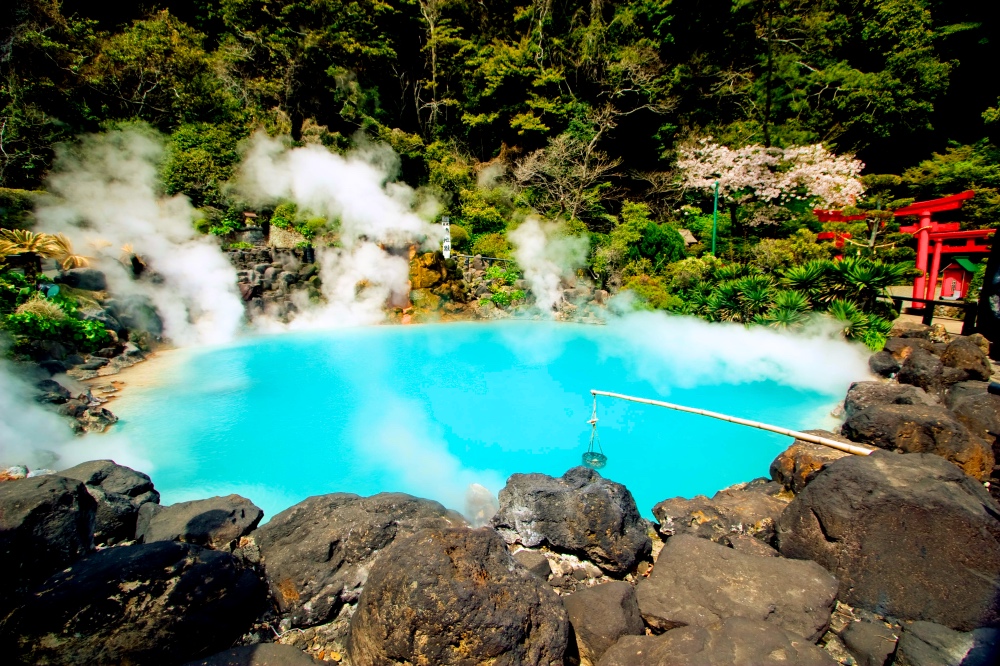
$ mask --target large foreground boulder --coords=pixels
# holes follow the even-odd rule
[[[48,579],[0,627],[7,653],[33,664],[99,665],[176,663],[226,648],[245,632],[264,607],[267,589],[254,574],[241,568],[231,555],[173,541],[152,544],[115,547],[95,553]]]
[[[585,666],[590,666],[598,661],[607,649],[624,635],[644,635],[644,626],[633,586],[626,582],[614,581],[581,590],[562,599],[570,622],[572,640],[566,660]]]
[[[826,446],[796,439],[790,447],[776,457],[770,466],[771,478],[785,489],[795,493],[799,492],[824,469],[835,461],[851,454]],[[804,432],[835,440],[849,442],[845,437],[823,430],[811,430]]]
[[[664,630],[690,625],[717,629],[727,617],[742,617],[763,621],[814,641],[826,631],[834,607],[838,586],[836,579],[816,563],[782,558],[748,555],[704,539],[682,535],[669,538],[659,555],[651,575],[636,585],[636,594],[643,619],[651,626]]]
[[[763,480],[759,480],[745,484],[740,484],[719,491],[710,499],[701,495],[689,499],[678,497],[660,502],[653,507],[653,513],[659,523],[659,531],[666,536],[686,534],[721,542],[731,534],[747,534],[768,543],[774,540],[776,520],[790,499],[775,497],[782,489],[780,485]]]
[[[136,532],[136,539],[145,543],[160,541],[181,541],[205,546],[215,549],[232,550],[239,538],[248,534],[256,528],[263,516],[263,511],[248,499],[232,493],[232,495],[178,503],[168,506],[149,503],[140,508]]]
[[[820,648],[801,637],[764,622],[738,617],[726,619],[716,630],[693,626],[676,629],[659,636],[627,636],[622,638],[604,654],[597,666],[768,666],[836,666],[835,662]]]
[[[854,441],[866,443],[880,448],[908,453],[933,453],[954,463],[971,476],[981,481],[989,480],[994,464],[992,448],[973,434],[944,407],[938,406],[895,404],[876,404],[851,415],[842,428],[843,435]]]
[[[514,666],[522,664],[562,666],[568,638],[568,625],[565,611],[558,596],[548,586],[514,562],[503,541],[492,529],[454,529],[425,530],[394,543],[373,567],[350,625],[349,653],[354,666],[378,666],[401,663],[447,665],[487,663],[497,666]]]
[[[899,640],[893,663],[894,666],[994,666],[1000,662],[1000,630],[993,628],[982,628],[969,632],[958,632],[935,623],[920,621],[906,626]]]
[[[901,368],[896,377],[899,383],[917,386],[931,394],[937,394],[941,389],[944,382],[944,367],[940,359],[931,352],[923,349],[915,349],[907,348],[910,352],[901,363]]]
[[[568,470],[560,479],[541,474],[513,474],[499,494],[500,508],[491,523],[509,544],[518,543],[526,547],[548,546],[554,550],[577,555],[591,561],[606,572],[622,575],[630,571],[651,552],[651,540],[631,494],[625,486],[603,478],[594,470],[584,467],[578,467]]]
[[[93,528],[97,504],[80,481],[59,476],[48,475],[0,483],[0,567],[7,581],[0,609],[10,601],[10,592],[23,591],[31,585],[66,567],[93,549]]]
[[[335,493],[310,498],[278,514],[253,534],[260,549],[271,591],[281,613],[296,627],[324,623],[344,605],[358,599],[373,564],[383,550],[399,537],[410,535],[421,529],[465,526],[464,518],[436,502],[398,493],[383,493],[368,497],[345,493]]]
[[[982,485],[942,458],[927,454],[899,454],[877,451],[868,456],[850,456],[833,463],[796,497],[778,520],[779,551],[787,557],[812,560],[824,566],[840,580],[839,600],[881,614],[907,619],[932,621],[963,631],[1000,621],[1000,508]]]
[[[136,520],[140,506],[147,503],[158,504],[159,496],[149,476],[125,466],[119,465],[110,460],[95,460],[58,472],[62,476],[83,481],[87,490],[97,503],[94,537],[95,542],[101,544],[111,544],[135,538]]]

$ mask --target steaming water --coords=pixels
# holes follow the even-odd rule
[[[289,334],[245,340],[235,346],[188,351],[156,387],[134,389],[113,406],[122,419],[119,430],[154,464],[150,472],[165,504],[233,492],[249,497],[271,516],[308,496],[339,491],[367,494],[391,490],[431,498],[462,511],[468,484],[476,481],[496,493],[513,472],[538,472],[557,476],[579,463],[590,436],[591,388],[648,396],[796,428],[823,427],[846,387],[816,380],[817,389],[795,388],[770,380],[739,383],[724,368],[700,373],[670,358],[683,359],[688,351],[679,347],[660,357],[635,346],[622,328],[525,322],[365,328]],[[609,461],[602,474],[628,486],[647,518],[655,502],[678,495],[710,494],[726,485],[767,475],[770,461],[791,442],[785,437],[651,406],[600,399],[598,433]]]

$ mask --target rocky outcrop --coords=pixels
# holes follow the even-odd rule
[[[878,613],[906,619],[934,621],[963,631],[1000,621],[1000,507],[979,483],[942,458],[926,454],[899,454],[877,451],[869,456],[848,456],[832,464],[800,492],[777,521],[779,550],[786,557],[814,560],[836,575],[840,582],[839,600]]]
[[[787,504],[789,498],[775,497],[783,489],[779,485],[761,479],[750,483],[736,485],[717,492],[711,499],[700,495],[690,500],[680,497],[663,501],[653,507],[653,513],[659,522],[659,531],[666,536],[687,534],[720,542],[730,534],[748,534],[768,543],[774,539],[776,520]]]
[[[269,643],[237,647],[229,649],[208,657],[188,662],[185,666],[316,666],[319,662],[300,650],[292,646]]]
[[[115,547],[91,555],[45,581],[22,606],[4,621],[0,633],[6,646],[5,653],[32,664],[103,665],[180,662],[230,647],[264,607],[266,588],[254,574],[241,568],[230,555],[175,541],[153,544]]]
[[[814,641],[822,635],[828,626],[838,587],[836,579],[816,563],[779,558],[748,555],[704,539],[682,535],[670,538],[659,555],[651,575],[637,584],[636,594],[643,619],[652,627],[662,630],[691,625],[717,629],[726,618],[740,617],[763,621]]]
[[[771,479],[792,493],[798,493],[823,470],[835,461],[851,454],[826,446],[796,439],[790,447],[776,457],[770,466]],[[849,442],[845,437],[823,430],[810,430],[805,432],[834,440]]]
[[[398,493],[381,493],[367,498],[345,492],[312,497],[278,514],[255,532],[254,538],[259,546],[271,591],[280,612],[293,626],[306,626],[327,622],[343,604],[356,601],[375,561],[394,540],[425,528],[457,527],[466,524],[461,516],[436,502]]]
[[[147,543],[161,541],[181,541],[200,545],[219,550],[232,550],[238,540],[256,528],[263,516],[263,511],[246,498],[234,494],[229,496],[182,502],[167,506],[150,503],[142,506],[138,513],[136,529],[136,540]]]
[[[563,601],[571,627],[571,639],[566,662],[589,666],[594,665],[614,643],[623,636],[630,635],[640,636],[644,634],[644,626],[633,587],[625,582],[614,581],[585,589],[564,597]]]
[[[994,465],[993,451],[985,442],[974,435],[945,408],[941,406],[894,404],[876,404],[853,414],[846,421],[842,430],[843,434],[853,441],[866,443],[880,448],[908,453],[934,453],[952,462],[976,479],[988,480]]]
[[[514,562],[501,538],[491,529],[457,529],[423,530],[394,543],[372,568],[350,627],[349,655],[354,666],[378,666],[403,663],[441,665],[487,663],[497,666],[515,666],[521,664],[562,666],[568,638],[567,615],[558,597],[547,586]]]
[[[33,584],[66,567],[93,549],[93,528],[97,504],[80,481],[59,476],[49,475],[8,481],[0,484],[0,567],[10,582],[0,602],[0,608],[12,601],[10,592],[21,592]]]
[[[117,464],[110,460],[98,460],[86,462],[58,473],[62,476],[82,481],[97,504],[94,528],[94,541],[99,544],[113,544],[121,541],[134,539],[136,535],[136,520],[140,507],[147,503],[158,504],[159,495],[148,475]]]
[[[983,628],[968,632],[959,632],[934,623],[920,621],[906,626],[900,638],[893,662],[894,666],[995,666],[1000,660],[1000,630],[993,628]]]
[[[513,553],[514,559],[531,573],[543,580],[547,580],[552,571],[548,559],[539,551],[523,549]]]
[[[937,399],[918,387],[905,384],[867,381],[853,383],[849,389],[844,404],[845,413],[849,417],[871,406],[893,404],[935,406],[939,404]]]
[[[576,554],[589,560],[605,571],[623,576],[651,552],[651,540],[646,531],[646,522],[641,518],[631,493],[622,485],[603,478],[594,470],[582,466],[567,471],[560,479],[541,474],[513,474],[499,494],[500,509],[491,522],[508,544],[518,543],[527,547],[546,546],[558,551]]]
[[[597,666],[728,666],[732,665],[777,666],[835,666],[835,662],[821,649],[801,637],[764,622],[738,617],[726,619],[717,629],[692,626],[672,630],[660,636],[624,637],[608,650],[599,662]]]

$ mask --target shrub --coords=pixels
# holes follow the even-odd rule
[[[511,247],[508,241],[502,234],[496,233],[489,233],[476,237],[471,250],[472,255],[478,254],[487,257],[506,258],[509,254]]]
[[[511,294],[503,291],[498,291],[492,295],[492,302],[498,307],[504,308],[509,307],[513,299],[512,298]]]
[[[288,229],[294,226],[297,214],[297,207],[295,203],[287,202],[278,205],[274,210],[270,220],[270,224],[282,229]]]
[[[452,247],[459,251],[466,251],[470,248],[471,237],[468,230],[464,227],[456,224],[450,224],[450,231]]]
[[[33,340],[49,340],[63,343],[86,352],[94,351],[110,344],[111,336],[101,323],[96,321],[86,321],[69,317],[57,319],[29,312],[10,314],[4,321],[5,328],[13,335]]]
[[[624,289],[631,291],[637,296],[648,306],[653,309],[672,309],[682,306],[682,299],[670,294],[663,279],[646,275],[639,275],[632,278],[624,285]]]

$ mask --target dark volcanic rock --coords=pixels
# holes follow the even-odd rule
[[[813,478],[834,461],[851,454],[826,446],[796,439],[790,447],[776,457],[770,467],[771,478],[786,489],[796,493],[800,492]],[[845,437],[823,430],[810,430],[804,432],[835,440],[849,442]]]
[[[266,589],[258,577],[240,567],[231,555],[173,541],[153,544],[116,547],[97,552],[48,579],[5,621],[1,632],[9,649],[27,663],[81,665],[175,663],[226,648],[245,632],[265,605]]]
[[[37,383],[36,386],[39,390],[39,394],[35,397],[37,402],[49,404],[61,404],[70,399],[72,395],[70,391],[54,380],[46,379]]]
[[[398,493],[382,493],[367,498],[345,492],[312,497],[278,514],[255,532],[254,537],[260,549],[272,593],[281,613],[290,619],[294,627],[325,623],[343,604],[357,601],[373,563],[383,550],[397,538],[409,535],[421,529],[464,526],[465,522],[461,516],[436,502]]]
[[[92,534],[97,504],[79,481],[51,475],[0,482],[0,568],[8,579],[8,590],[20,591],[64,568],[94,548]],[[0,605],[4,606],[10,600],[6,590]]]
[[[135,538],[136,519],[140,507],[145,503],[159,503],[159,494],[154,488],[150,477],[145,474],[117,464],[110,460],[97,460],[86,462],[58,473],[62,476],[82,481],[97,504],[94,537],[96,543],[111,544]]]
[[[541,474],[513,474],[499,494],[500,508],[491,523],[509,544],[519,543],[527,547],[546,545],[554,550],[580,555],[611,574],[625,574],[651,552],[651,540],[646,531],[646,522],[641,518],[631,493],[622,485],[605,479],[592,469],[577,467],[567,471],[560,479]]]
[[[935,393],[939,392],[944,381],[944,367],[939,358],[927,351],[920,349],[912,349],[912,353],[906,356],[902,362],[900,370],[896,377],[898,383],[909,384],[922,388],[929,393]]]
[[[836,666],[835,662],[820,648],[799,636],[758,620],[735,617],[725,620],[717,630],[692,626],[675,629],[660,636],[624,637],[608,650],[599,662],[598,666],[765,666]]]
[[[651,575],[637,584],[636,593],[643,619],[651,626],[665,630],[687,625],[716,628],[728,617],[742,617],[764,621],[815,641],[827,628],[838,588],[837,581],[822,567],[812,562],[748,555],[704,539],[681,535],[670,538],[659,555]]]
[[[107,282],[105,274],[98,270],[90,268],[75,268],[64,272],[55,277],[55,281],[77,289],[93,291],[103,291],[107,289]]]
[[[1000,621],[1000,508],[979,483],[939,457],[926,454],[899,454],[877,451],[869,456],[850,456],[833,463],[792,501],[778,521],[779,551],[786,557],[815,560],[840,579],[839,600],[878,613],[906,619],[934,621],[963,630]]]
[[[868,362],[870,370],[874,373],[883,377],[890,377],[898,373],[901,368],[900,362],[888,351],[882,350],[870,356]]]
[[[790,500],[774,496],[782,489],[776,484],[762,480],[747,483],[720,490],[711,499],[700,495],[690,499],[679,497],[660,502],[653,507],[653,513],[660,524],[659,531],[666,536],[678,534],[687,534],[720,542],[729,534],[737,533],[748,534],[769,543],[774,537],[776,520]]]
[[[904,337],[889,337],[884,346],[884,351],[888,351],[901,362],[916,350],[921,350],[937,355],[938,349],[932,342],[925,338]]]
[[[958,383],[950,388],[946,403],[958,420],[968,427],[971,432],[993,446],[995,460],[997,456],[997,440],[1000,435],[1000,396],[988,393],[989,382],[970,381]]]
[[[873,381],[854,382],[848,391],[844,405],[847,416],[851,416],[871,406],[893,404],[935,406],[939,404],[937,399],[929,395],[921,388],[907,384],[877,382]]]
[[[281,644],[266,643],[239,647],[229,649],[206,658],[196,660],[189,662],[183,666],[314,666],[319,663],[307,654],[295,647]]]
[[[931,327],[923,323],[912,321],[899,321],[894,323],[890,332],[890,336],[901,338],[918,338],[927,339],[931,333]]]
[[[563,602],[567,612],[575,645],[571,644],[569,650],[572,660],[584,664],[592,664],[597,662],[607,649],[624,635],[644,635],[644,626],[633,587],[625,582],[614,581],[585,589],[564,597]]]
[[[962,371],[961,381],[976,380],[988,381],[993,371],[990,362],[986,354],[972,339],[960,337],[949,343],[940,358],[944,366]]]
[[[880,622],[859,621],[853,622],[840,634],[845,645],[853,656],[857,659],[859,666],[885,666],[896,649],[897,636],[891,629]]]
[[[568,638],[567,615],[558,596],[542,582],[514,562],[503,541],[492,529],[428,529],[395,542],[373,567],[350,625],[349,653],[354,666],[377,666],[400,663],[441,665],[487,663],[497,666],[514,666],[522,664],[562,666]]]
[[[897,666],[995,666],[1000,660],[1000,630],[993,628],[981,628],[965,634],[934,623],[921,621],[906,626],[899,641],[893,664]]]
[[[530,572],[543,580],[547,580],[551,572],[551,568],[546,557],[541,552],[537,551],[523,549],[513,554],[514,559],[527,569]]]
[[[843,434],[853,441],[866,443],[880,448],[908,453],[934,453],[956,464],[971,476],[980,480],[988,479],[993,469],[994,459],[992,449],[981,439],[974,435],[945,408],[940,406],[905,405],[894,404],[890,405],[874,405],[850,416],[843,426]]]
[[[234,494],[227,496],[178,503],[168,506],[149,503],[140,507],[136,529],[136,539],[145,543],[176,540],[205,546],[215,549],[231,549],[235,542],[255,529],[263,516],[263,511],[246,498]]]
[[[734,533],[726,536],[719,542],[743,554],[764,557],[778,557],[780,555],[776,549],[760,540],[751,536],[744,534]]]

